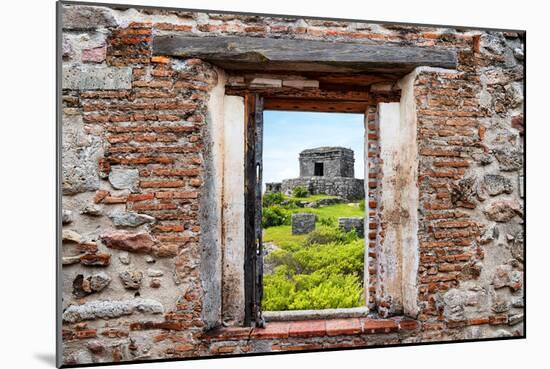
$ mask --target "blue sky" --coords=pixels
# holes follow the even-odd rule
[[[350,148],[354,151],[355,163],[355,178],[364,178],[363,165],[364,116],[360,114],[271,111],[264,111],[264,120],[263,177],[263,182],[278,182],[287,178],[294,178],[299,176],[299,166],[298,157],[301,150],[323,146],[341,146]]]

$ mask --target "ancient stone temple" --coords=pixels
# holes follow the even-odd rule
[[[307,149],[302,151],[299,156],[300,168],[300,177],[309,177],[313,176],[328,177],[354,177],[354,153],[351,149],[340,147],[318,147],[320,148]]]
[[[299,155],[300,171],[300,177],[293,179],[284,179],[280,187],[282,192],[287,194],[291,194],[293,189],[298,186],[306,188],[310,194],[324,194],[338,196],[348,200],[355,200],[364,198],[364,181],[361,179],[354,178],[354,153],[351,149],[340,147],[321,147],[303,150]],[[266,187],[268,190],[278,188],[277,183],[271,183]]]

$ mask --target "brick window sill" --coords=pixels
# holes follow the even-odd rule
[[[403,317],[396,317],[391,319],[348,318],[334,319],[284,321],[272,322],[268,322],[265,328],[249,328],[227,327],[216,328],[205,333],[204,338],[212,340],[276,339],[295,338],[322,337],[391,333],[403,331],[410,331],[418,329],[420,325],[417,321]]]

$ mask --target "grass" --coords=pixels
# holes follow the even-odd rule
[[[347,204],[343,203],[316,208],[300,208],[290,210],[294,213],[304,212],[316,214],[318,218],[316,227],[320,227],[319,219],[326,218],[332,218],[337,220],[338,217],[360,217],[364,216],[364,212],[359,207],[358,203],[353,203]],[[297,250],[303,243],[308,235],[292,235],[291,226],[289,225],[282,225],[271,227],[263,230],[263,242],[272,242],[283,249],[288,250]],[[314,195],[317,196],[327,196],[325,195]]]
[[[307,235],[292,235],[291,226],[289,225],[282,225],[280,226],[270,227],[263,230],[263,242],[272,242],[281,248],[287,250],[296,250],[300,248],[302,244],[306,239]]]
[[[358,203],[352,203],[348,204],[344,203],[342,204],[338,204],[316,208],[305,208],[299,209],[295,212],[304,212],[313,213],[321,217],[336,217],[334,218],[343,217],[363,217],[366,213],[360,209]]]

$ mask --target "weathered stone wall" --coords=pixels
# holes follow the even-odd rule
[[[523,335],[523,201],[521,197],[523,109],[523,37],[516,33],[304,19],[202,13],[166,10],[120,9],[64,5],[62,40],[63,218],[63,362],[69,364],[187,357],[192,356],[326,348]],[[352,319],[268,324],[266,329],[232,328],[209,330],[221,321],[220,259],[222,251],[217,222],[221,203],[215,204],[221,175],[214,161],[216,146],[211,98],[220,74],[214,67],[198,59],[174,59],[152,54],[151,43],[156,34],[182,33],[199,36],[234,35],[359,42],[367,44],[411,45],[455,50],[460,60],[456,70],[419,69],[414,81],[417,124],[419,210],[418,315],[403,319]],[[380,274],[375,261],[389,221],[380,216],[381,178],[392,173],[381,173],[377,142],[376,107],[371,105],[366,113],[369,164],[369,246],[368,250],[369,306],[374,313],[386,314],[392,301],[376,300],[374,284]],[[229,75],[228,86],[237,79]]]
[[[307,189],[310,194],[323,194],[341,197],[348,200],[358,200],[364,198],[364,180],[355,178],[343,177],[299,177],[301,178],[288,179],[282,180],[281,192],[291,196],[294,187],[303,187]]]

